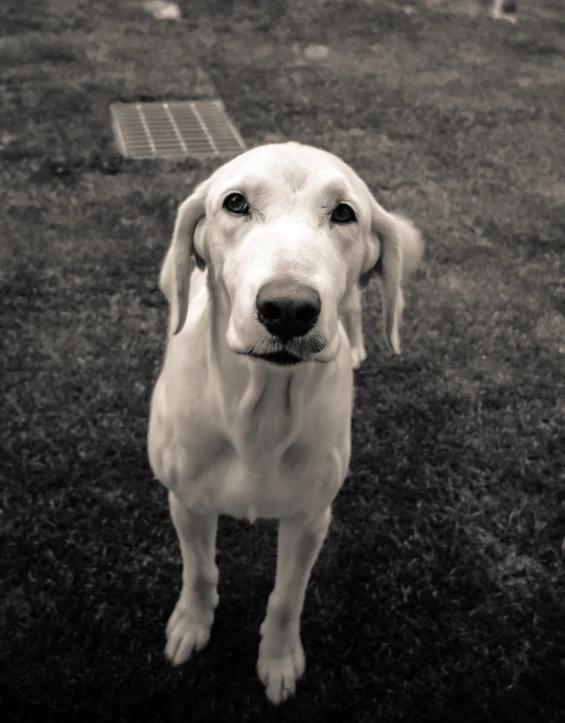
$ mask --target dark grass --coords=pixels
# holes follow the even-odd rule
[[[565,88],[565,17],[559,2],[520,3],[520,24],[493,23],[474,3],[437,4],[434,13],[419,0],[409,16],[393,1],[262,4],[255,2],[184,2],[182,23],[155,23],[132,3],[5,0],[0,7],[0,140],[3,415],[1,421],[2,460],[0,705],[6,721],[325,721],[335,714],[343,721],[560,721],[565,717],[565,469]],[[365,321],[369,358],[358,374],[351,475],[336,501],[333,527],[312,576],[302,621],[308,668],[295,699],[276,710],[267,704],[255,671],[259,627],[274,577],[275,531],[271,524],[222,520],[218,540],[221,601],[209,648],[177,671],[163,659],[164,626],[180,588],[180,557],[162,488],[152,479],[144,451],[149,397],[160,364],[167,312],[156,282],[178,203],[216,163],[127,162],[115,155],[107,105],[118,100],[221,96],[249,145],[290,138],[326,147],[354,165],[388,208],[400,208],[417,221],[428,239],[427,262],[407,290],[403,357],[391,358],[382,345],[377,288],[368,290]],[[323,42],[333,50],[326,62],[302,63],[298,52],[307,44]]]

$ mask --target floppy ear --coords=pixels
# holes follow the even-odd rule
[[[169,302],[171,309],[171,327],[176,335],[184,325],[187,316],[191,271],[191,257],[194,257],[197,267],[202,270],[205,266],[205,262],[195,250],[194,245],[194,235],[197,224],[205,215],[205,201],[209,183],[205,182],[195,189],[193,194],[180,205],[176,218],[172,241],[164,261],[160,276],[160,287]]]
[[[364,286],[375,273],[380,277],[382,294],[384,334],[387,345],[395,354],[400,354],[399,326],[404,304],[401,284],[406,275],[417,268],[422,258],[424,245],[420,232],[409,220],[397,214],[386,212],[372,197],[371,238],[371,251],[369,255],[369,267],[365,269],[360,278],[360,285]]]

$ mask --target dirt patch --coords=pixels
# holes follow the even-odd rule
[[[485,3],[481,3],[475,0],[425,0],[424,4],[427,9],[436,12],[448,13],[473,17],[485,14],[486,10]]]

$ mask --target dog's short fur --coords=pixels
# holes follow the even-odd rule
[[[300,617],[309,576],[330,524],[332,502],[348,473],[354,367],[365,357],[361,327],[360,289],[374,273],[381,281],[385,339],[390,349],[399,354],[399,323],[403,305],[401,276],[418,265],[424,244],[411,222],[385,211],[350,167],[330,153],[295,143],[265,145],[244,153],[218,169],[179,208],[172,242],[161,273],[161,286],[171,306],[165,361],[152,397],[148,442],[150,463],[157,478],[168,488],[171,513],[180,541],[183,564],[182,594],[168,622],[166,654],[175,665],[183,662],[207,643],[218,599],[215,539],[219,513],[252,520],[259,517],[280,519],[276,579],[261,629],[258,670],[271,702],[279,703],[292,693],[306,663],[300,637]],[[280,331],[281,308],[290,324]]]

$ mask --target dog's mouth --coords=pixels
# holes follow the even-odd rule
[[[280,350],[261,354],[252,350],[246,353],[246,355],[256,359],[259,359],[280,366],[293,366],[306,360],[288,351],[282,349]]]
[[[286,340],[273,337],[262,339],[256,343],[244,349],[233,349],[240,355],[267,362],[280,367],[292,367],[301,363],[326,361],[318,358],[318,354],[327,346],[324,338],[315,334],[310,334],[305,336]]]

